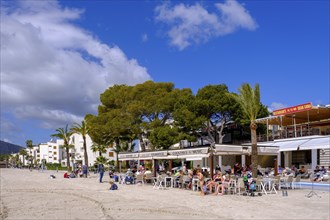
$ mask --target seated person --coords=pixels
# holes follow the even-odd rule
[[[218,185],[221,184],[222,180],[222,173],[220,171],[216,171],[218,172],[214,175],[212,180],[208,181],[207,186],[208,187],[210,192],[212,192],[212,189],[214,185],[215,189],[217,189]],[[217,190],[216,192],[215,190],[215,195],[218,194]]]
[[[114,178],[114,173],[109,167],[109,177],[110,179]]]
[[[71,178],[76,178],[76,176],[75,172],[72,171],[69,176]]]
[[[76,176],[83,177],[83,172],[81,168],[79,168],[78,173],[78,175]]]
[[[115,184],[113,180],[110,180],[109,182],[110,186],[109,190],[117,190],[118,188],[119,187]]]
[[[279,165],[278,168],[278,174],[282,174],[282,173],[284,169]]]
[[[133,177],[134,175],[134,174],[131,169],[128,169],[126,173],[126,176],[130,176]]]
[[[237,175],[241,175],[242,171],[242,168],[241,168],[239,163],[236,163],[234,166],[234,174]]]
[[[188,171],[188,175],[186,179],[185,180],[186,189],[191,189],[192,185],[193,173],[192,171]]]
[[[259,169],[257,169],[257,175],[259,176],[263,176],[263,175]]]
[[[133,184],[134,182],[134,175],[132,171],[130,170],[132,169],[128,169],[125,175],[125,183],[128,183]]]
[[[301,174],[304,174],[306,171],[305,167],[303,166],[302,165],[298,172]]]
[[[322,174],[326,174],[327,172],[327,171],[324,166],[321,166],[320,171]]]
[[[216,190],[218,190],[215,192],[219,192],[220,186],[221,188],[221,194],[219,195],[223,195],[226,189],[228,189],[233,180],[234,179],[231,179],[229,174],[227,174],[223,176],[222,184],[219,184]]]
[[[67,172],[65,173],[64,174],[64,178],[69,178],[69,176]]]

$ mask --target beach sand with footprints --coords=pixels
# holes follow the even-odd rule
[[[109,177],[105,175],[103,183],[98,183],[98,174],[91,174],[89,178],[63,179],[63,172],[47,171],[43,172],[14,169],[0,169],[1,203],[1,219],[329,219],[330,213],[329,209],[330,203],[329,190],[316,191],[320,198],[314,196],[310,198],[305,197],[311,189],[288,190],[288,196],[283,198],[282,193],[253,197],[234,195],[215,196],[211,195],[199,196],[198,192],[180,189],[154,190],[150,184],[144,185],[119,185],[119,190],[109,192]],[[51,174],[56,175],[55,179],[49,179]]]

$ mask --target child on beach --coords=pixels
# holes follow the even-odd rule
[[[204,186],[203,188],[204,184],[204,177],[200,169],[197,170],[197,175],[199,182],[200,190],[201,188],[200,195],[203,196],[205,195],[204,190]]]
[[[109,190],[117,190],[118,188],[118,187],[114,182],[112,179],[109,181],[110,186]]]

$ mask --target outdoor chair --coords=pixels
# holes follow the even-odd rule
[[[176,180],[176,184],[178,188],[183,188],[184,182],[184,177],[182,176],[180,176],[179,179]]]
[[[235,179],[231,179],[228,185],[228,192],[231,194],[236,194],[236,180]]]
[[[288,176],[286,180],[280,182],[281,186],[281,188],[285,187],[286,189],[291,188],[291,189],[295,188],[293,186],[293,176]]]
[[[152,173],[148,173],[144,175],[144,180],[147,184],[148,182],[152,183]]]
[[[275,175],[274,180],[275,178],[274,183],[278,190],[282,189],[281,188],[281,183],[280,185],[281,177],[282,176],[276,176]]]
[[[245,185],[243,179],[244,178],[239,178],[237,181],[236,190],[238,191],[238,195],[241,195],[241,191],[245,192],[246,190]]]
[[[264,184],[262,179],[258,178],[257,178],[256,182],[256,186],[258,190],[262,193],[263,193],[267,195],[266,189],[265,188],[265,184]]]
[[[163,189],[167,188],[165,186],[165,179],[163,177],[159,176],[155,178],[153,178],[154,180],[154,184],[153,189]]]
[[[183,178],[182,187],[187,188],[187,186],[190,184],[188,183],[192,181],[189,177],[189,176],[184,175]]]
[[[294,177],[293,184],[293,188],[297,188],[297,187],[299,183],[299,187],[301,190],[301,177],[299,174],[295,179]]]
[[[140,182],[143,184],[141,185],[144,185],[144,181],[143,174],[138,174],[136,177],[135,182],[136,184]]]

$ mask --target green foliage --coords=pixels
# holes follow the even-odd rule
[[[154,146],[158,149],[167,149],[172,145],[180,141],[180,137],[178,129],[174,127],[173,129],[170,125],[165,125],[161,127],[157,127],[151,131],[149,138],[149,139],[153,145]]]
[[[208,85],[198,90],[195,96],[190,89],[175,89],[173,83],[156,83],[152,81],[148,81],[134,86],[120,85],[114,85],[103,92],[100,97],[101,104],[98,108],[98,115],[86,115],[85,120],[89,130],[89,134],[94,142],[100,145],[109,146],[113,147],[115,152],[130,151],[132,141],[136,139],[140,140],[142,151],[144,150],[142,137],[147,137],[155,149],[166,149],[175,143],[183,139],[190,141],[195,141],[197,137],[207,135],[208,139],[211,143],[220,143],[224,135],[223,130],[227,122],[233,121],[246,123],[245,111],[240,104],[240,96],[229,92],[226,84],[212,85]],[[265,114],[265,109],[260,102],[259,87],[251,100],[258,103],[257,114],[252,116],[255,117],[259,114]],[[246,90],[244,85],[242,92]]]
[[[106,164],[107,163],[107,159],[105,157],[101,156],[99,156],[98,158],[97,156],[96,163],[97,164]]]
[[[81,135],[83,139],[84,157],[84,164],[88,166],[88,156],[87,151],[86,136],[88,135],[89,131],[89,129],[84,119],[81,123],[81,125],[77,123],[74,123],[73,127],[71,129],[72,132]]]
[[[33,149],[33,144],[32,140],[27,140],[26,143],[26,147],[31,150]]]
[[[65,148],[67,156],[67,170],[69,171],[71,170],[70,167],[69,149],[73,147],[73,146],[69,144],[70,140],[70,136],[74,133],[72,131],[68,129],[68,125],[67,124],[65,128],[60,128],[56,129],[57,133],[51,135],[52,137],[56,137],[60,139],[63,139],[64,143],[62,147]]]
[[[10,154],[0,154],[0,161],[6,161],[10,159]]]
[[[61,164],[57,163],[46,163],[47,169],[48,170],[66,170],[67,168],[66,167],[62,167]]]
[[[102,153],[106,153],[107,149],[107,146],[100,144],[94,143],[91,148],[93,152],[99,152],[99,156],[103,155],[102,154]]]
[[[241,87],[239,89],[239,95],[237,96],[233,96],[240,105],[242,111],[246,118],[250,121],[255,121],[262,107],[262,105],[260,101],[260,89],[259,84],[256,84],[254,89],[248,84],[247,83],[243,83]]]

